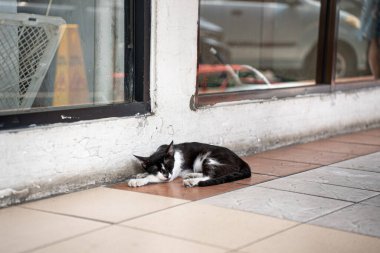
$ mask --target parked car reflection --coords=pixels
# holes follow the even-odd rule
[[[320,7],[320,2],[313,0],[279,0],[275,1],[267,0],[201,0],[200,13],[201,17],[205,19],[221,28],[220,33],[223,33],[223,37],[228,49],[223,49],[225,53],[229,51],[230,56],[226,63],[231,64],[249,65],[263,72],[274,74],[273,80],[283,82],[314,79],[316,66],[316,51],[318,39]],[[358,38],[357,33],[361,23],[357,17],[345,11],[341,11],[339,17],[340,21],[338,47],[336,69],[338,77],[356,76],[357,72],[367,70],[366,57],[367,44]],[[202,41],[202,32],[200,39]]]

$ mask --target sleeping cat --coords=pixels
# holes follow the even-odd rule
[[[149,157],[134,156],[140,161],[145,173],[138,174],[127,182],[130,187],[139,187],[151,183],[156,183],[169,182],[178,177],[182,177],[184,186],[188,187],[199,186],[207,186],[220,184],[251,177],[251,173],[249,165],[227,148],[194,142],[190,143],[183,143],[174,145],[172,141],[169,145],[162,145]]]

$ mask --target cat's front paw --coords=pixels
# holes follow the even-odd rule
[[[139,187],[147,184],[146,180],[140,179],[130,179],[128,182],[128,186],[131,187]]]
[[[199,181],[199,180],[192,178],[187,179],[183,180],[183,185],[186,187],[193,187],[198,185]]]
[[[136,175],[135,178],[138,179],[147,177],[149,174],[147,173],[140,173]]]
[[[189,173],[183,176],[184,181],[185,180],[194,178],[198,178],[203,177],[203,174],[201,173]]]

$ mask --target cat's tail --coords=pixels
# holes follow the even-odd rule
[[[234,172],[220,177],[214,178],[209,179],[204,181],[200,181],[198,184],[199,187],[203,187],[208,186],[221,184],[235,181],[251,177],[251,171],[249,165],[244,162],[242,166],[239,171]]]

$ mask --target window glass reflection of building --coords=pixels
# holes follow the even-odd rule
[[[361,30],[360,30],[362,38],[366,39],[369,43],[368,54],[368,61],[371,72],[375,79],[380,79],[380,21],[379,17],[380,13],[380,0],[365,0],[363,6],[361,18]]]

